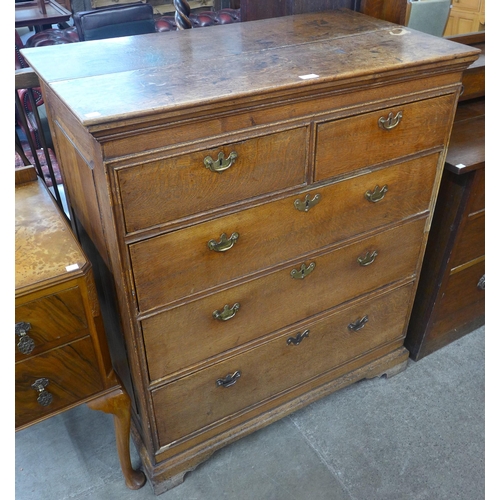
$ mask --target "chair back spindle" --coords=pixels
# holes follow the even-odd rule
[[[178,30],[188,29],[192,29],[192,24],[189,16],[191,11],[190,6],[187,0],[174,0],[173,2],[175,9],[175,20]]]
[[[40,114],[40,105],[41,99],[37,100],[34,93],[40,94],[39,81],[35,72],[31,68],[15,69],[15,109],[16,113],[15,134],[15,151],[25,166],[33,164],[39,177],[45,182],[60,208],[65,213],[64,205],[59,187],[61,183],[56,174],[55,169],[59,167],[53,163],[54,154],[50,147],[52,143],[51,137],[47,137],[47,125],[43,123]]]

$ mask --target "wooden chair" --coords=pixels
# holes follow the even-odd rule
[[[406,26],[422,32],[441,37],[443,36],[450,14],[451,6],[451,0],[408,0],[407,19]]]
[[[55,154],[52,148],[52,141],[47,123],[42,123],[43,119],[40,112],[40,107],[36,101],[35,93],[40,84],[35,72],[30,68],[15,69],[15,111],[16,115],[15,126],[15,158],[16,166],[34,165],[38,176],[44,181],[64,214],[65,208],[61,194],[62,182]]]
[[[155,33],[155,23],[153,15],[153,8],[150,4],[139,3],[133,4],[120,5],[107,8],[97,9],[91,11],[77,12],[73,17],[80,41],[94,40],[125,36],[151,33]]]

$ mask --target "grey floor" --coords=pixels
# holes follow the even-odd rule
[[[137,491],[128,490],[122,479],[115,447],[113,422],[110,415],[90,410],[84,405],[17,433],[15,439],[15,492],[17,500],[140,500],[157,498],[163,500],[477,500],[485,498],[485,331],[483,327],[416,363],[410,362],[407,370],[392,378],[364,380],[337,392],[274,424],[220,450],[186,477],[184,484],[155,498],[149,483]],[[133,464],[139,465],[138,455],[133,447]]]

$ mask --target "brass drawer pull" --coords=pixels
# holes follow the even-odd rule
[[[35,344],[33,339],[26,334],[31,328],[31,324],[27,322],[19,322],[15,324],[15,334],[20,337],[17,345],[19,352],[26,355],[31,353],[35,348]]]
[[[226,377],[217,380],[216,382],[216,386],[226,388],[230,387],[236,383],[237,381],[241,376],[241,372],[239,370],[235,372],[236,373],[226,375]]]
[[[485,275],[483,275],[479,280],[477,284],[477,288],[482,291],[485,291]]]
[[[299,199],[298,199],[294,201],[294,205],[296,209],[303,212],[307,212],[313,207],[318,204],[321,198],[320,194],[316,194],[311,200],[309,193],[305,197],[304,202]]]
[[[366,315],[363,317],[358,319],[352,323],[348,324],[348,329],[352,331],[358,331],[362,329],[366,324],[368,321],[368,316]]]
[[[365,198],[369,201],[373,203],[376,203],[382,200],[385,196],[388,190],[388,185],[384,185],[381,189],[377,184],[372,192],[369,190],[365,192]]]
[[[218,320],[223,321],[227,321],[234,317],[240,308],[240,304],[239,303],[235,303],[231,309],[228,304],[224,305],[224,306],[222,311],[217,310],[212,313],[213,317]]]
[[[224,171],[230,168],[234,163],[238,155],[234,150],[229,154],[228,158],[224,158],[224,152],[219,152],[217,160],[213,160],[211,156],[206,156],[203,161],[206,168],[207,168],[213,172],[219,173]]]
[[[224,252],[232,248],[238,239],[240,234],[234,232],[228,239],[226,233],[222,233],[219,242],[213,239],[208,242],[209,249],[218,252]]]
[[[385,130],[389,130],[393,129],[401,122],[403,115],[402,111],[399,111],[395,116],[391,111],[387,117],[388,118],[380,117],[378,121],[379,127]]]
[[[294,337],[289,337],[287,340],[287,344],[290,345],[299,345],[304,338],[309,337],[309,330],[305,330],[303,333],[299,333]]]
[[[378,254],[377,250],[372,252],[368,252],[363,256],[359,256],[357,259],[358,263],[362,266],[367,266],[373,263]]]
[[[292,270],[290,274],[291,274],[292,278],[297,279],[303,279],[307,276],[312,273],[312,272],[315,268],[315,263],[311,262],[309,266],[306,267],[306,263],[302,264],[299,270],[295,269]]]
[[[36,380],[31,387],[38,391],[38,395],[37,402],[42,406],[48,406],[52,402],[53,398],[52,394],[45,390],[45,389],[49,383],[49,380],[45,378],[41,378]]]

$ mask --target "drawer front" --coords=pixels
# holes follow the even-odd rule
[[[483,212],[473,216],[469,217],[465,223],[465,226],[458,243],[451,262],[451,268],[458,266],[485,255],[485,213]]]
[[[224,353],[229,350],[328,309],[396,280],[413,276],[419,255],[425,220],[421,219],[382,233],[307,261],[309,265],[314,262],[314,271],[303,279],[293,279],[290,272],[300,266],[292,266],[266,276],[175,308],[142,321],[142,328],[150,377],[152,381],[190,367],[205,360]]]
[[[319,249],[372,229],[392,223],[428,209],[436,173],[438,154],[428,156],[376,171],[325,187],[308,191],[311,199],[320,194],[320,201],[307,212],[298,211],[294,205],[295,200],[304,201],[306,193],[300,194],[181,230],[129,245],[139,307],[142,312],[175,300],[276,265],[285,261],[299,258]],[[236,232],[239,236],[233,247],[223,252],[211,251],[207,243],[211,240],[218,242],[222,233],[228,238]],[[374,192],[376,186],[388,188],[385,197],[374,204],[365,197],[367,191]]]
[[[88,334],[88,327],[86,315],[81,293],[79,287],[75,287],[16,306],[15,313],[15,324],[25,323],[17,328],[15,337],[16,347],[16,361],[35,355],[57,346]]]
[[[380,345],[402,337],[411,295],[412,284],[388,294],[350,307],[298,330],[292,330],[272,341],[153,391],[153,401],[157,423],[160,446],[166,445],[200,430],[252,405],[272,397],[363,354]],[[226,377],[237,373],[234,385],[226,387],[230,382],[222,383]]]
[[[87,337],[62,347],[21,362],[15,364],[15,423],[16,427],[27,424],[39,418],[45,417],[103,389],[96,358],[91,339]],[[44,389],[42,385],[39,390],[31,386],[39,379],[46,379],[48,384]],[[52,396],[50,403],[46,405],[40,404],[37,399],[43,399],[46,395],[44,391]]]
[[[429,340],[449,332],[454,329],[458,329],[462,326],[485,314],[485,288],[480,284],[485,275],[485,261],[481,261],[474,265],[452,274],[449,279],[437,305],[432,327],[429,333]]]
[[[133,167],[119,169],[117,173],[127,233],[231,204],[238,201],[300,185],[305,184],[306,161],[307,127],[290,130],[219,147],[176,156]]]
[[[338,120],[318,125],[317,132],[317,148],[315,166],[315,180],[321,180],[375,164],[394,159],[430,148],[444,145],[449,133],[450,125],[450,114],[455,102],[455,95],[451,94],[442,97],[416,102],[361,115]],[[385,119],[387,130],[379,121]],[[392,115],[393,119],[388,118]]]

